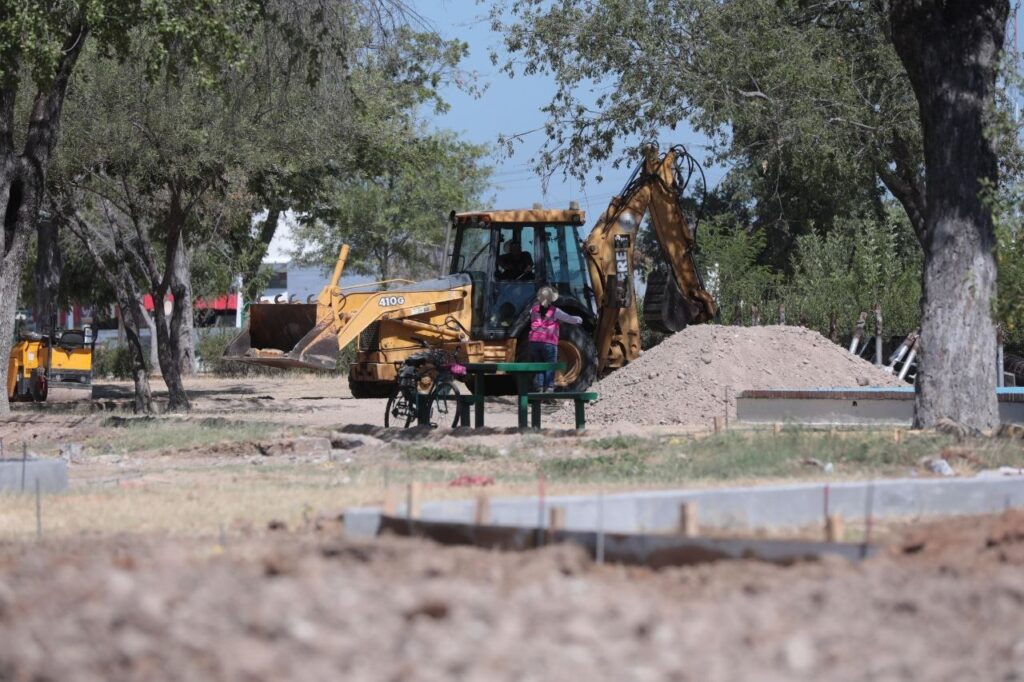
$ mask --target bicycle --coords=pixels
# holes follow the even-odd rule
[[[424,419],[432,428],[436,428],[439,422],[447,422],[449,416],[453,415],[451,427],[458,426],[458,404],[460,393],[454,382],[455,378],[465,376],[465,368],[456,361],[452,353],[437,348],[416,353],[407,358],[399,368],[395,387],[386,405],[384,425],[389,428],[393,424],[407,428],[419,422],[419,409],[424,411]]]

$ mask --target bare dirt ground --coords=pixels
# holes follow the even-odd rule
[[[1017,680],[1024,671],[1024,514],[1003,515],[915,527],[896,536],[881,556],[858,565],[835,560],[785,568],[745,561],[654,571],[595,565],[571,547],[553,547],[531,553],[503,554],[396,539],[368,543],[344,540],[333,526],[296,533],[271,533],[221,542],[217,539],[170,540],[154,535],[0,545],[0,678],[14,680],[712,680]]]
[[[601,425],[582,434],[555,426],[540,433],[517,433],[513,401],[497,398],[488,404],[488,430],[383,429],[383,400],[353,400],[343,380],[292,374],[279,377],[189,380],[194,409],[190,414],[140,418],[122,410],[130,385],[108,383],[98,387],[97,409],[20,405],[9,419],[0,421],[0,438],[7,458],[26,452],[39,457],[64,457],[68,463],[70,491],[43,499],[41,520],[46,537],[73,537],[83,533],[166,532],[177,535],[206,536],[264,528],[272,520],[293,528],[316,516],[353,506],[382,504],[386,489],[417,480],[424,485],[427,499],[471,498],[483,491],[493,496],[533,495],[544,480],[548,494],[749,484],[798,480],[838,480],[887,476],[932,475],[919,463],[926,457],[944,457],[961,476],[1001,466],[1024,467],[1024,441],[985,438],[963,444],[938,434],[909,434],[894,448],[892,432],[839,433],[786,430],[780,434],[732,431],[717,437],[691,426]],[[0,539],[33,539],[36,527],[34,499],[13,495],[0,503]]]
[[[460,497],[473,491],[447,484],[463,475],[488,479],[495,494],[527,494],[536,490],[536,462],[507,458],[511,450],[541,457],[558,450],[579,451],[579,443],[605,434],[580,437],[573,430],[547,430],[543,436],[517,433],[514,400],[507,398],[488,399],[487,429],[458,433],[448,429],[384,429],[384,400],[355,400],[343,379],[292,373],[278,376],[231,379],[196,377],[186,383],[194,407],[189,414],[139,418],[128,412],[132,387],[126,382],[98,383],[92,405],[15,405],[13,416],[0,421],[0,456],[65,457],[69,463],[70,493],[45,500],[46,533],[169,531],[194,535],[264,525],[274,518],[291,524],[319,511],[383,502],[385,487],[417,479],[426,484],[432,497]],[[16,497],[0,505],[0,538],[30,536],[34,528],[34,502]],[[161,402],[158,377],[152,383]],[[572,487],[555,485],[552,489],[568,492]]]
[[[347,506],[382,503],[385,486],[425,481],[427,498],[532,494],[545,476],[549,493],[820,478],[820,462],[835,463],[829,478],[921,474],[918,457],[941,453],[964,475],[1002,464],[1024,465],[1024,444],[1004,439],[956,441],[940,434],[905,434],[897,447],[888,433],[801,432],[704,434],[683,426],[599,426],[584,434],[556,429],[525,435],[503,428],[516,420],[510,400],[489,404],[490,429],[483,432],[382,429],[383,401],[353,401],[343,381],[298,375],[285,378],[191,380],[192,414],[141,419],[122,410],[130,387],[120,383],[101,388],[98,411],[21,407],[0,428],[7,456],[27,451],[69,461],[70,491],[42,498],[42,539],[36,539],[35,500],[28,496],[0,497],[0,680],[738,680],[905,680],[1024,679],[1024,512],[888,531],[882,556],[857,565],[835,560],[784,568],[745,561],[659,571],[595,565],[570,546],[522,554],[500,554],[392,538],[366,542],[342,538],[336,515]],[[456,486],[466,476],[492,481]]]

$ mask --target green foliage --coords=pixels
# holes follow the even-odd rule
[[[785,303],[787,324],[803,324],[827,333],[831,314],[835,313],[841,335],[849,332],[861,311],[873,311],[876,301],[882,305],[885,335],[905,335],[918,326],[922,252],[903,212],[888,205],[885,220],[872,217],[838,218],[831,232],[811,232],[798,238],[784,269],[764,264],[768,257],[766,232],[744,226],[730,213],[719,213],[702,222],[699,238],[698,264],[705,286],[719,304],[721,323],[731,324],[738,315],[741,324],[750,324],[753,304],[758,306],[762,324],[777,323],[779,303]],[[645,227],[638,241],[647,261],[655,260],[658,247]],[[642,328],[642,339],[645,349],[661,341],[660,336]]]
[[[503,33],[510,56],[504,67],[507,73],[552,73],[557,91],[545,109],[547,142],[534,162],[547,171],[559,169],[582,176],[596,163],[638,158],[637,146],[684,121],[713,140],[709,158],[731,168],[721,188],[729,200],[754,207],[753,226],[769,233],[764,258],[782,268],[796,237],[814,230],[828,231],[837,216],[854,214],[878,206],[880,178],[893,192],[895,174],[906,184],[920,185],[921,153],[917,103],[906,74],[887,37],[888,20],[882,3],[809,3],[798,0],[750,0],[736,3],[713,0],[561,0],[553,3],[515,0],[491,13],[493,26]]]
[[[585,457],[563,457],[546,460],[541,463],[539,469],[544,476],[554,479],[588,480],[597,478],[615,480],[642,478],[647,474],[648,469],[646,457],[642,454],[633,450]]]
[[[71,46],[82,40],[90,40],[99,54],[124,60],[134,48],[141,68],[153,79],[163,75],[176,78],[186,70],[209,83],[225,64],[238,64],[249,48],[251,31],[257,17],[263,16],[269,5],[259,0],[214,0],[199,4],[185,0],[153,0],[143,3],[132,0],[80,0],[73,2],[53,3],[40,0],[4,0],[0,5],[0,82],[4,88],[17,88],[19,79],[29,76],[41,88],[47,88],[54,79],[64,56]]]
[[[397,131],[392,143],[381,148],[379,157],[360,169],[350,178],[336,180],[330,193],[308,213],[295,235],[302,261],[333,266],[340,243],[348,243],[352,249],[346,269],[386,279],[402,276],[412,278],[435,273],[442,255],[444,228],[448,213],[454,209],[462,210],[477,205],[486,189],[490,168],[482,165],[483,147],[461,141],[449,133],[422,134],[414,130]]]
[[[133,363],[130,350],[127,344],[112,342],[111,343],[97,344],[94,349],[92,363],[93,375],[95,379],[108,379],[129,380],[133,378]],[[148,353],[144,359],[147,371],[151,370]]]
[[[771,268],[759,263],[767,244],[766,232],[743,227],[731,216],[719,215],[705,222],[700,234],[700,252],[699,261],[705,286],[718,303],[722,319],[731,322],[735,310],[739,308],[742,315],[747,315],[753,305],[757,305],[761,311],[763,319],[777,299],[781,276]]]
[[[885,221],[863,218],[846,219],[827,235],[811,234],[798,238],[792,262],[793,276],[785,296],[788,318],[792,321],[805,317],[809,327],[828,330],[830,314],[836,313],[840,331],[844,334],[852,328],[860,312],[873,310],[876,302],[882,305],[885,335],[905,335],[917,327],[920,313],[921,251],[905,217],[893,209]]]
[[[996,303],[996,318],[1004,328],[1004,343],[1019,349],[1024,348],[1024,242],[1019,231],[1015,233],[1006,227],[1001,227],[997,230],[998,296]]]
[[[1024,146],[1021,139],[1021,127],[1016,113],[1017,103],[1013,99],[1014,93],[1020,93],[1024,87],[1024,79],[1017,65],[1011,59],[1003,59],[1001,78],[1006,87],[998,90],[996,103],[988,110],[987,134],[999,156],[999,183],[998,187],[986,186],[985,198],[992,211],[996,235],[997,283],[997,296],[994,302],[994,318],[1002,326],[1005,344],[1018,352],[1024,351],[1024,214],[1021,209],[1024,204]]]
[[[402,449],[405,459],[415,462],[464,462],[476,460],[487,460],[497,458],[497,452],[492,448],[484,446],[475,445],[460,449],[450,449],[441,447],[423,446],[406,447]]]

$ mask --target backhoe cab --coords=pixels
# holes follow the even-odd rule
[[[556,375],[556,385],[574,390],[583,390],[596,379],[597,359],[593,336],[597,321],[597,309],[593,291],[589,284],[586,259],[581,247],[579,230],[586,215],[575,205],[566,210],[541,209],[455,213],[451,216],[454,241],[449,269],[452,274],[465,274],[473,282],[471,338],[479,344],[468,356],[484,361],[525,360],[531,308],[539,286],[550,285],[559,292],[558,306],[567,312],[584,318],[581,327],[563,325],[559,347],[559,359],[567,368]],[[507,389],[499,379],[495,386]]]

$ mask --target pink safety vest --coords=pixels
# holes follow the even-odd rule
[[[540,306],[536,303],[531,309],[531,326],[528,338],[529,342],[536,342],[557,345],[559,340],[559,324],[555,316],[555,310],[554,306],[549,307],[546,313],[542,316],[540,310]]]

